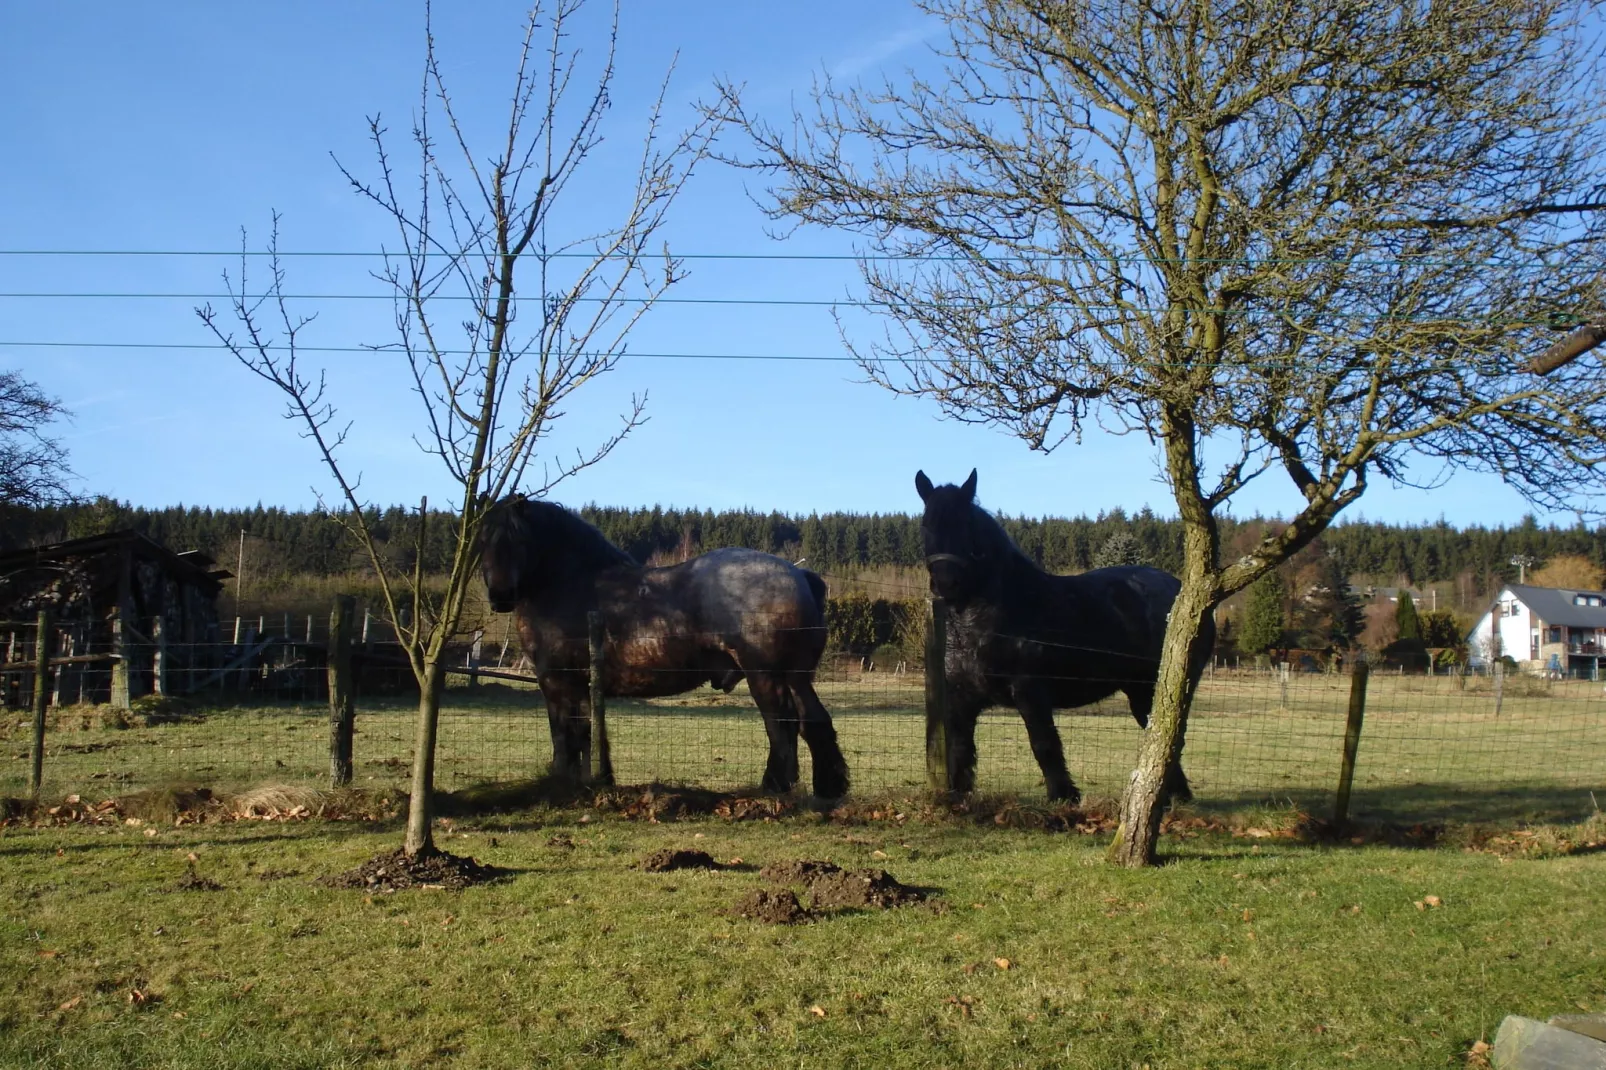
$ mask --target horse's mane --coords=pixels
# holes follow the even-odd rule
[[[971,503],[971,521],[974,533],[987,545],[990,557],[1001,560],[1012,554],[1030,560],[994,515],[975,502]]]
[[[560,562],[565,569],[593,570],[637,563],[626,552],[613,544],[594,526],[561,505],[545,501],[524,499],[505,501],[486,514],[482,535],[488,546],[493,543],[519,549],[527,553],[531,548],[540,547],[539,560],[541,564]]]

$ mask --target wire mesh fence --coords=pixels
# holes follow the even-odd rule
[[[49,674],[43,752],[43,794],[108,794],[183,781],[230,791],[267,782],[325,784],[331,771],[327,667],[315,621],[312,635],[269,636],[187,653],[192,679],[174,669],[154,695],[155,670],[146,663],[145,695],[125,707],[93,699],[109,690],[113,665],[82,661]],[[1404,674],[1379,670],[1370,675],[1355,773],[1353,814],[1412,819],[1558,818],[1588,811],[1606,791],[1606,693],[1598,683],[1535,677]],[[1353,678],[1348,673],[1214,667],[1199,682],[1182,761],[1199,803],[1230,806],[1286,799],[1317,810],[1331,805],[1341,762]],[[681,694],[607,700],[607,723],[615,776],[619,783],[676,782],[723,790],[753,789],[764,775],[770,741],[746,680],[727,693],[704,683]],[[914,660],[839,652],[826,655],[813,684],[834,725],[857,794],[921,791],[927,784],[925,675]],[[550,765],[553,753],[547,706],[534,682],[490,677],[497,656],[475,658],[469,647],[455,657],[443,702],[436,767],[442,789],[537,776]],[[405,786],[411,768],[417,687],[397,648],[357,643],[353,783],[369,787]],[[1123,694],[1055,716],[1069,771],[1086,796],[1118,796],[1133,766],[1141,737]],[[0,793],[25,791],[33,753],[30,666],[36,657],[35,637],[20,623],[7,626],[5,709],[0,710]],[[976,725],[977,790],[1041,798],[1044,781],[1018,713],[990,708]],[[810,749],[798,746],[800,791],[812,783]]]

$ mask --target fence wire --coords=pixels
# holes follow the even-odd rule
[[[112,669],[106,664],[81,664],[52,673],[45,741],[43,795],[112,793],[188,782],[227,792],[268,783],[327,785],[330,771],[330,721],[324,653],[328,623],[301,617],[284,636],[248,636],[171,655],[163,695],[149,695],[155,671],[150,659],[130,658],[130,675],[144,695],[123,708],[106,702]],[[1416,820],[1554,818],[1588,812],[1606,792],[1606,693],[1598,683],[1513,674],[1505,677],[1407,674],[1378,669],[1370,674],[1350,812]],[[1348,672],[1293,672],[1212,665],[1199,685],[1189,720],[1183,764],[1199,803],[1229,806],[1288,800],[1318,811],[1330,802],[1337,783],[1352,683]],[[710,687],[700,684],[682,694],[642,699],[610,698],[606,708],[613,764],[618,783],[672,782],[723,790],[753,790],[763,777],[770,744],[747,680],[728,693]],[[924,671],[906,651],[882,645],[874,654],[832,652],[822,661],[813,684],[834,725],[857,794],[919,792],[927,786]],[[487,643],[472,677],[467,652],[452,670],[442,705],[436,768],[441,789],[539,776],[553,759],[547,708],[534,683],[483,676],[510,653]],[[418,700],[412,675],[395,648],[356,644],[357,690],[354,786],[404,787],[409,777]],[[1055,714],[1069,772],[1086,797],[1117,797],[1132,770],[1142,735],[1119,692],[1099,703]],[[32,748],[31,673],[17,666],[34,658],[34,635],[14,624],[0,640],[7,664],[0,696],[0,792],[19,795],[26,784]],[[977,791],[1042,798],[1043,779],[1017,712],[990,708],[976,724]],[[799,740],[799,791],[811,784],[810,749]],[[50,638],[58,655],[66,649],[60,633]]]

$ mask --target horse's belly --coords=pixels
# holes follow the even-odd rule
[[[610,646],[605,672],[607,693],[625,697],[655,697],[679,694],[693,689],[710,680],[710,654],[702,650],[698,644],[671,637],[625,638]],[[735,667],[727,656],[718,667]]]

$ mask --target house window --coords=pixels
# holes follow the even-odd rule
[[[1520,616],[1521,608],[1519,603],[1514,602],[1510,604],[1509,615],[1512,617]]]
[[[1546,642],[1551,643],[1558,643],[1562,642],[1562,630],[1560,626],[1549,626]]]

